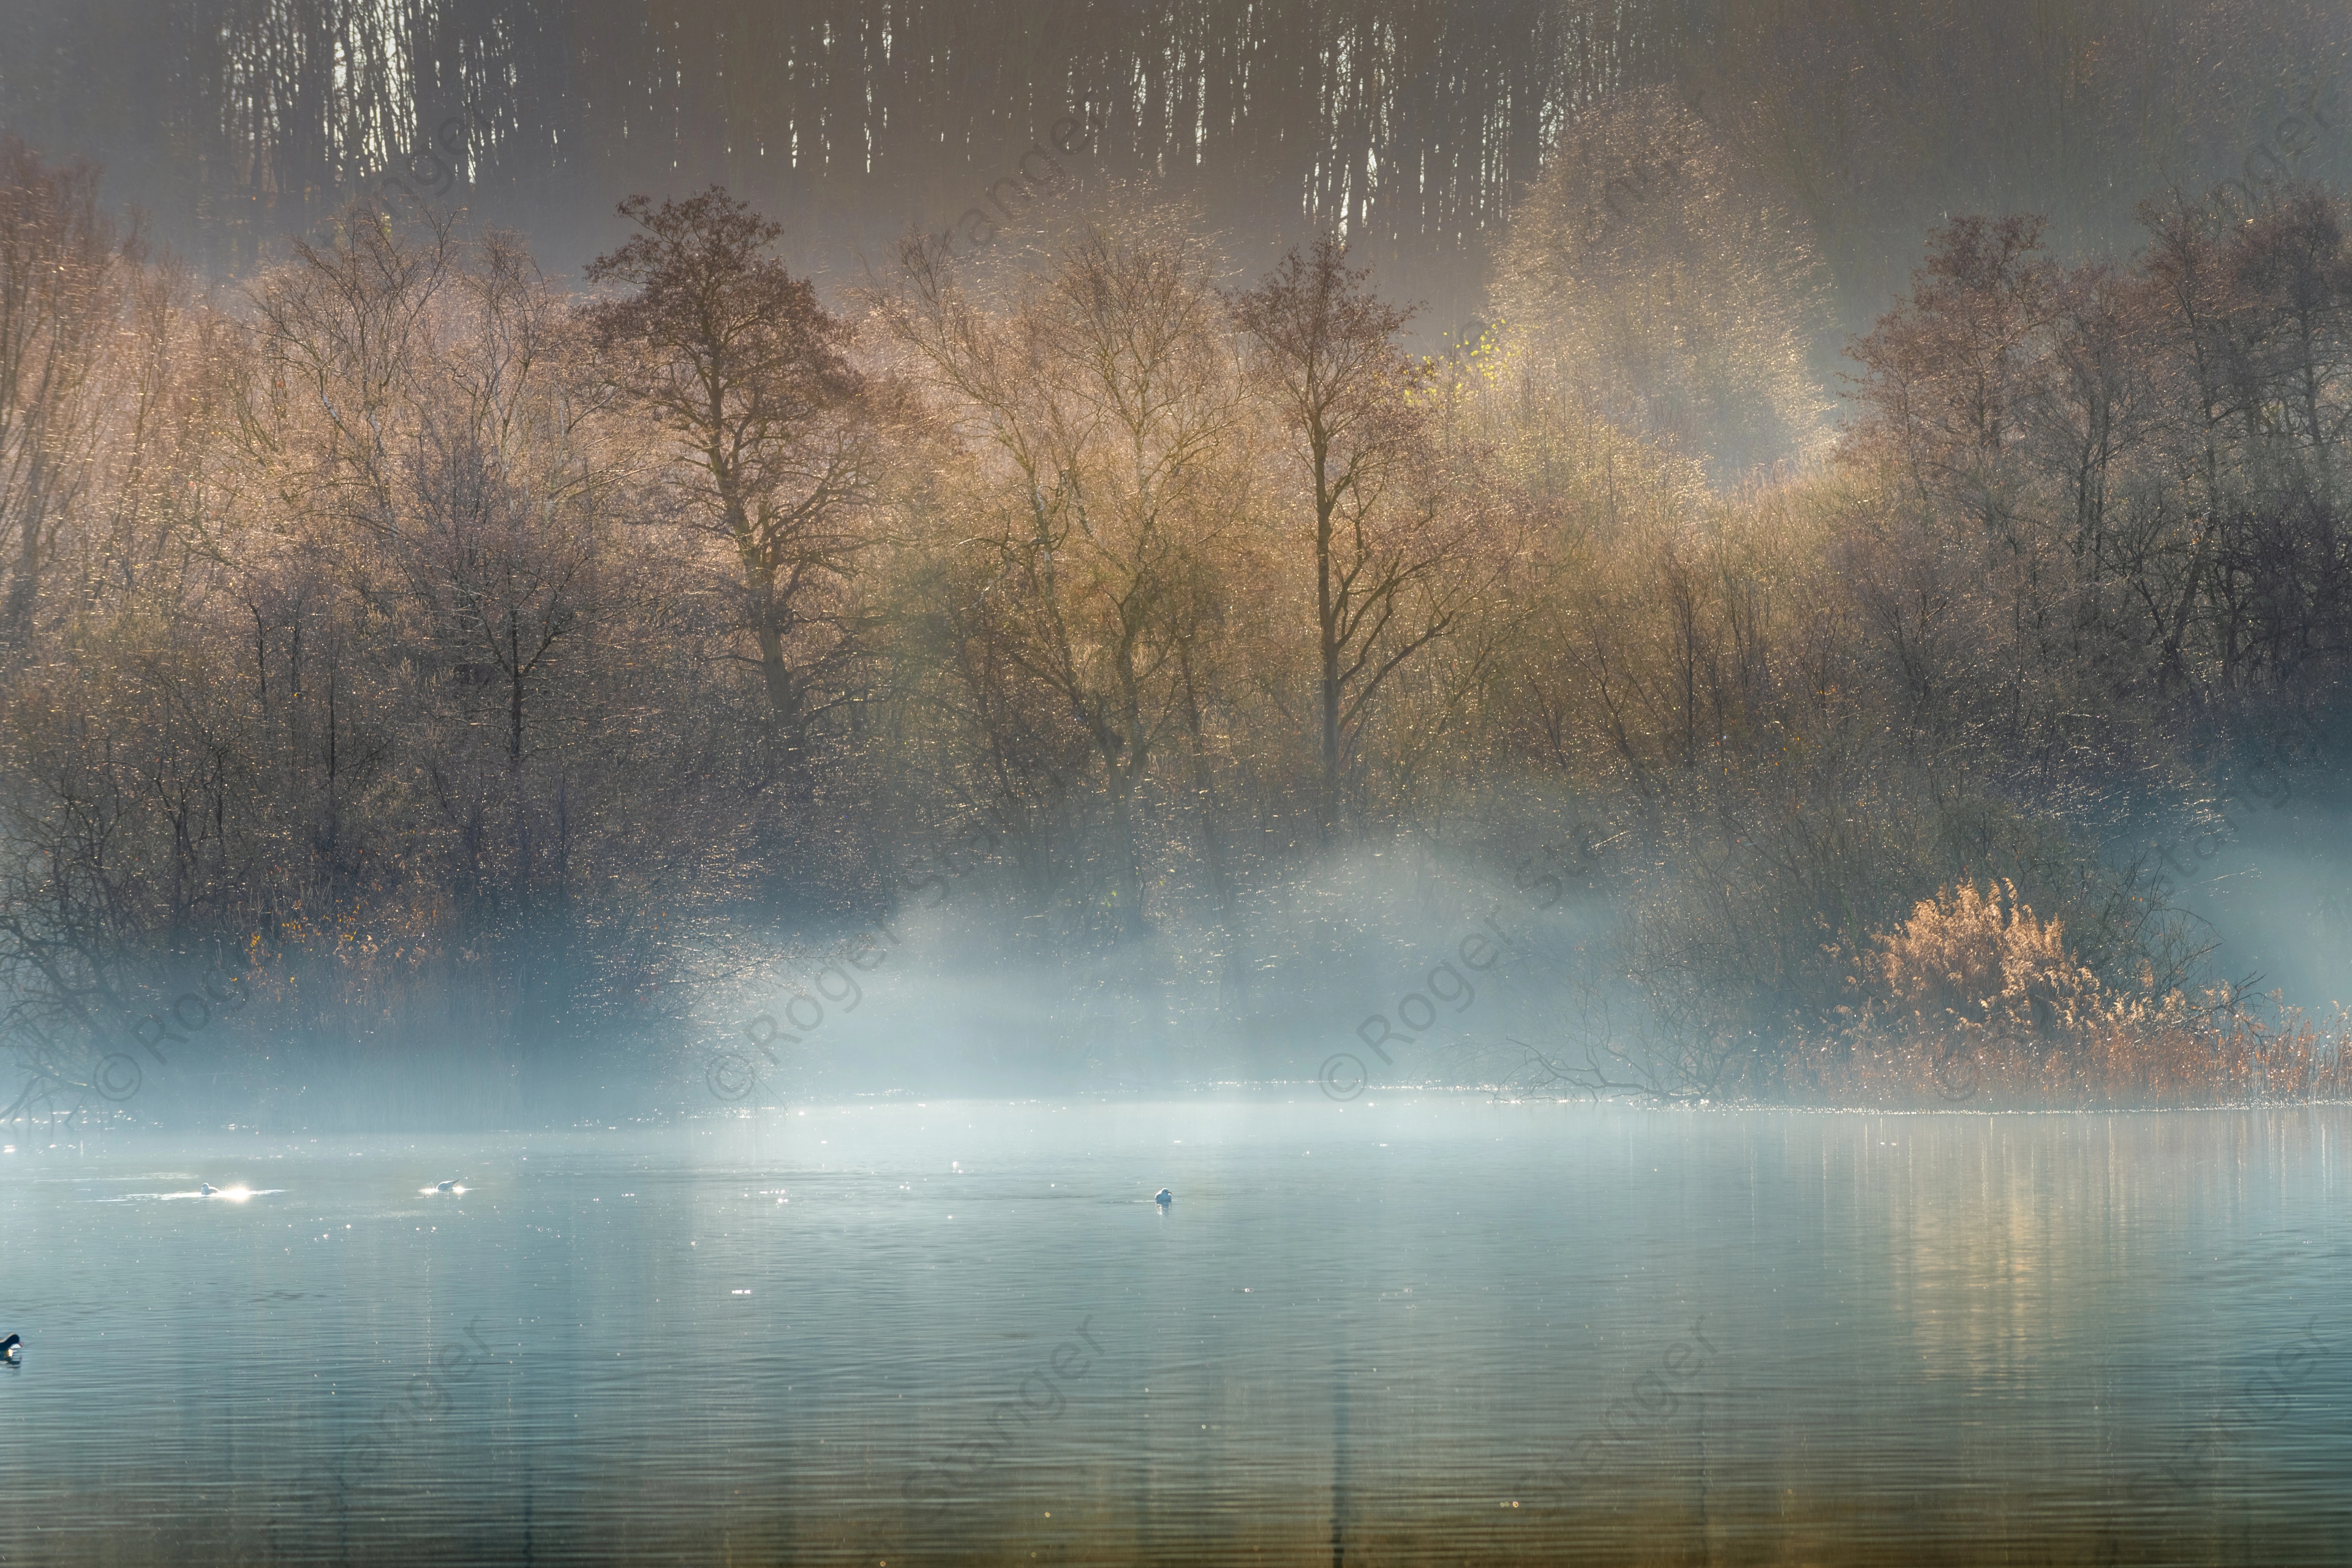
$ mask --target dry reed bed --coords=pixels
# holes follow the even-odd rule
[[[1835,1026],[1802,1037],[1780,1086],[1780,1098],[1814,1103],[2032,1108],[2165,1108],[2352,1100],[2352,1014],[2339,1004],[2323,1026],[2273,994],[2257,1004],[2219,989],[2194,1001],[2181,992],[2104,984],[2067,950],[2062,922],[2039,921],[2007,882],[1981,890],[1967,886],[1920,902],[1900,931],[1877,936],[1848,978],[1856,997]]]

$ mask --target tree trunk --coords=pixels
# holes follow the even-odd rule
[[[1332,538],[1337,500],[1329,486],[1328,444],[1317,436],[1312,453],[1317,497],[1317,578],[1320,668],[1319,759],[1317,835],[1318,846],[1328,848],[1337,835],[1339,805],[1341,683],[1339,669],[1341,607],[1334,602]]]

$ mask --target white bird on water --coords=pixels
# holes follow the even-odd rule
[[[217,1195],[219,1190],[209,1184],[200,1182],[199,1192],[200,1195]]]
[[[1172,1204],[1172,1194],[1170,1189],[1163,1187],[1155,1195],[1154,1202],[1164,1208]]]

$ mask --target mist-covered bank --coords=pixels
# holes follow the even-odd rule
[[[101,1058],[62,1048],[28,1058],[25,1090],[0,1129],[31,1146],[233,1127],[268,1133],[682,1126],[733,1117],[771,1123],[811,1107],[1074,1094],[1095,1105],[1168,1098],[1353,1105],[1422,1089],[1508,1102],[1594,1101],[1699,1109],[1765,1104],[1952,1111],[2184,1108],[2352,1100],[2342,1012],[2304,1017],[2273,998],[2209,998],[2196,1011],[2106,994],[2049,929],[1991,899],[1926,909],[1879,952],[1862,1010],[1817,1031],[1728,1039],[1671,1030],[1622,963],[1639,881],[1589,825],[1507,871],[1405,847],[1331,866],[1285,900],[1263,899],[1244,911],[1265,960],[1238,977],[1218,960],[1224,927],[1172,929],[1116,946],[1065,951],[1018,931],[1010,897],[971,881],[864,922],[744,931],[697,955],[697,984],[674,986],[641,1017],[573,1037],[519,1027],[511,1016],[454,1016],[429,1037],[321,1035],[316,1001],[257,966],[213,966],[140,1020],[121,1049]],[[1982,991],[1972,1019],[1923,1018],[1919,988],[1957,978]]]

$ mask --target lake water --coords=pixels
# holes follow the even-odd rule
[[[0,1330],[26,1337],[24,1364],[0,1371],[0,1560],[11,1563],[2352,1563],[2352,1111],[2343,1109],[2106,1116],[1668,1113],[1417,1094],[1361,1103],[867,1102],[693,1123],[457,1141],[226,1135],[0,1154]]]

